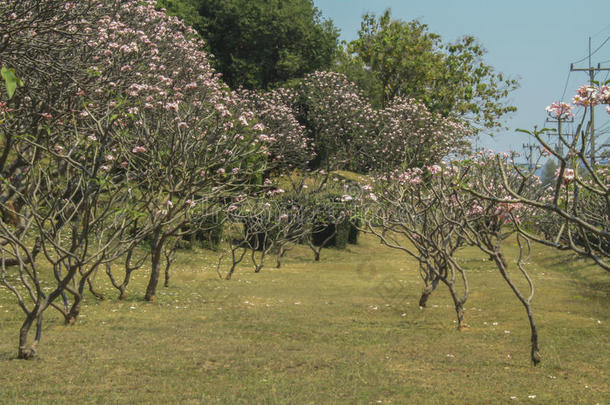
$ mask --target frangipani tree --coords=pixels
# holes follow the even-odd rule
[[[19,226],[0,222],[1,268],[1,281],[15,296],[26,317],[20,331],[19,358],[31,358],[35,353],[36,345],[40,340],[42,317],[46,308],[53,307],[62,313],[67,323],[73,323],[80,312],[84,290],[87,285],[91,288],[90,278],[99,267],[116,259],[143,237],[142,232],[130,233],[129,229],[137,217],[131,213],[143,208],[141,199],[135,198],[120,176],[110,174],[104,168],[104,155],[99,153],[103,149],[98,143],[85,147],[76,136],[71,149],[59,153],[37,145],[37,159],[31,161],[24,179],[19,188],[13,190],[21,201],[21,210],[17,213]],[[28,335],[34,319],[39,324],[33,344],[28,344]],[[65,299],[63,307],[54,302],[61,296]],[[37,254],[45,260],[35,260]],[[66,293],[72,298],[71,303],[67,300]]]
[[[2,21],[7,21],[7,35],[2,38],[3,83],[1,132],[3,145],[1,169],[4,181],[1,194],[3,216],[13,221],[1,221],[2,284],[13,292],[27,317],[20,334],[19,358],[33,357],[39,337],[42,314],[50,305],[61,311],[70,323],[77,318],[84,289],[99,266],[115,260],[148,235],[153,240],[151,251],[153,270],[146,297],[153,300],[159,273],[159,256],[166,239],[176,236],[184,223],[196,223],[220,210],[229,198],[256,185],[265,166],[266,140],[247,111],[236,114],[236,100],[210,68],[201,42],[181,22],[155,10],[153,2],[96,0],[74,3],[31,1],[3,3],[0,7]],[[28,332],[35,321],[40,325],[33,346],[27,342]],[[65,308],[55,304],[57,298],[71,293],[73,301],[64,300]],[[56,282],[49,293],[42,286],[51,276]],[[35,261],[43,252],[45,262]]]
[[[424,104],[414,99],[408,99],[397,97],[382,110],[377,111],[378,121],[377,133],[373,136],[366,137],[366,142],[363,148],[363,153],[369,166],[369,170],[383,173],[396,168],[406,169],[412,167],[422,167],[434,165],[447,156],[464,154],[468,149],[471,132],[456,120],[445,118],[438,114],[427,109]]]
[[[537,365],[541,360],[538,342],[538,332],[532,308],[532,302],[535,290],[533,281],[528,272],[526,267],[531,251],[530,240],[522,232],[518,232],[522,223],[526,222],[535,215],[535,211],[510,197],[508,187],[519,186],[524,195],[532,195],[540,185],[540,181],[536,176],[524,179],[513,173],[510,177],[505,177],[505,170],[513,163],[506,154],[499,158],[503,169],[499,169],[493,153],[481,152],[471,159],[461,162],[462,169],[466,174],[455,187],[458,191],[456,195],[458,204],[470,211],[469,219],[460,226],[461,232],[467,243],[477,247],[493,261],[502,276],[526,311],[530,327],[531,350],[530,355],[533,364]],[[519,253],[516,262],[518,270],[517,275],[524,279],[527,287],[525,291],[516,283],[511,264],[507,258],[503,245],[507,239],[516,234]],[[482,197],[488,193],[502,195],[499,201]]]
[[[308,136],[314,144],[317,156],[313,163],[312,167],[323,169],[327,171],[339,169],[357,170],[360,150],[364,138],[371,133],[371,124],[376,121],[374,110],[362,95],[360,89],[343,75],[332,72],[323,72],[319,71],[307,75],[282,93],[285,103],[292,108],[297,119],[305,128]]]
[[[348,220],[353,213],[356,189],[347,187],[335,177],[326,173],[296,170],[279,178],[275,187],[268,178],[264,184],[270,188],[264,193],[246,198],[239,198],[227,208],[227,216],[231,231],[227,236],[232,262],[231,267],[224,278],[230,279],[238,266],[249,252],[255,272],[260,272],[264,266],[266,257],[271,253],[277,253],[277,268],[281,267],[282,258],[295,244],[302,243],[307,244],[314,253],[314,260],[319,261],[321,251],[336,234],[338,226]],[[328,233],[321,242],[313,239],[322,233]],[[220,254],[219,264],[225,253]]]
[[[80,300],[91,275],[99,264],[120,254],[121,246],[128,246],[138,239],[138,235],[126,235],[123,230],[133,220],[121,207],[134,203],[120,177],[109,173],[105,158],[117,146],[112,117],[106,105],[89,106],[83,101],[88,92],[96,89],[95,77],[88,69],[95,53],[94,46],[86,41],[86,33],[91,31],[91,25],[107,11],[99,0],[70,3],[55,1],[9,1],[0,5],[0,17],[6,30],[0,49],[4,90],[0,94],[3,115],[0,130],[3,147],[0,169],[3,180],[0,201],[3,217],[0,223],[0,237],[2,284],[14,294],[26,317],[20,330],[18,358],[31,358],[41,335],[42,314],[50,305],[59,310],[68,322],[72,322],[80,310]],[[35,321],[38,327],[33,343],[29,342],[30,329]],[[54,302],[60,296],[64,297],[64,308]],[[72,294],[72,305],[66,300],[65,292]],[[44,256],[45,262],[36,261],[39,256]],[[51,288],[42,287],[51,281]]]
[[[259,92],[243,89],[238,92],[240,108],[245,109],[253,113],[257,121],[255,128],[262,131],[265,140],[269,142],[266,153],[268,155],[267,174],[272,171],[276,174],[289,173],[296,169],[305,169],[315,156],[314,145],[308,137],[306,132],[306,128],[298,122],[290,105],[286,104],[286,100],[290,100],[293,96],[290,89],[279,88],[268,92]]]
[[[350,170],[364,173],[373,172],[386,172],[397,167],[405,168],[436,163],[443,157],[466,147],[470,132],[456,121],[431,112],[421,103],[413,99],[397,98],[382,109],[375,109],[363,95],[361,90],[343,75],[332,72],[316,72],[306,76],[288,89],[283,89],[280,94],[285,104],[292,108],[297,119],[306,129],[308,137],[314,142],[317,154],[316,160],[312,161],[312,167],[328,170]]]
[[[574,98],[574,104],[584,108],[583,116],[573,137],[569,138],[561,131],[557,132],[558,142],[553,146],[546,140],[544,135],[548,130],[528,132],[541,144],[536,162],[546,156],[558,160],[558,168],[555,174],[555,180],[545,189],[538,188],[539,192],[532,194],[527,185],[535,174],[515,164],[506,165],[504,157],[497,155],[497,168],[502,176],[505,193],[501,195],[491,190],[474,191],[478,197],[489,199],[495,202],[517,202],[533,208],[538,216],[534,221],[558,224],[552,228],[546,227],[543,233],[534,231],[532,227],[518,224],[519,231],[531,239],[543,244],[563,250],[571,250],[580,255],[591,258],[601,268],[610,271],[610,265],[608,261],[610,257],[610,171],[607,165],[592,162],[590,152],[591,124],[586,122],[587,110],[603,103],[610,104],[610,91],[608,86],[595,87],[581,86]],[[547,112],[561,124],[570,118],[574,107],[568,104],[556,102],[547,107]]]
[[[417,260],[424,287],[419,303],[420,307],[425,307],[429,297],[440,282],[447,286],[454,302],[459,330],[462,326],[464,311],[463,307],[469,293],[469,288],[466,273],[455,258],[456,251],[465,246],[465,239],[460,230],[468,219],[468,214],[463,206],[459,204],[456,194],[456,185],[460,174],[458,168],[447,164],[439,164],[426,167],[400,170],[375,178],[374,187],[370,185],[365,186],[363,198],[366,206],[364,213],[366,230],[379,237],[382,243],[389,247],[402,251]],[[462,293],[458,292],[458,284],[462,284]]]
[[[256,185],[265,164],[264,155],[267,139],[256,124],[250,111],[237,111],[238,100],[221,81],[210,66],[203,44],[192,29],[185,27],[181,21],[155,10],[153,2],[125,1],[115,12],[98,21],[89,41],[98,51],[91,69],[99,79],[102,99],[111,95],[111,104],[121,107],[123,112],[115,123],[124,139],[112,160],[125,174],[133,190],[146,196],[149,201],[143,213],[147,216],[151,242],[151,275],[145,296],[148,301],[154,299],[159,278],[163,249],[169,238],[182,236],[186,224],[201,223],[220,212],[225,201],[235,193],[244,193],[247,188]],[[190,226],[188,233],[197,230]]]
[[[525,267],[529,254],[529,240],[519,233],[515,224],[524,223],[533,213],[525,206],[506,197],[506,202],[497,202],[477,196],[477,191],[483,193],[492,191],[507,196],[501,173],[495,165],[495,155],[480,154],[474,158],[424,167],[396,171],[376,178],[370,187],[365,185],[363,199],[366,230],[378,236],[383,243],[392,248],[403,251],[418,261],[424,287],[419,305],[424,307],[429,296],[440,281],[447,286],[452,297],[457,317],[458,328],[463,327],[464,304],[470,292],[466,272],[455,258],[455,254],[464,246],[476,246],[493,261],[501,275],[525,309],[529,320],[531,332],[531,358],[535,365],[540,361],[538,342],[538,333],[531,306],[534,294],[534,284]],[[525,294],[514,280],[515,274],[503,248],[503,243],[516,233],[518,240],[517,276],[523,277],[527,285]],[[520,179],[514,176],[508,182],[515,185]],[[534,184],[529,182],[525,185],[530,187]]]

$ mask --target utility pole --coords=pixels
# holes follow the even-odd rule
[[[476,135],[474,139],[473,151],[475,154],[479,152],[484,150],[484,148],[479,145],[480,138],[479,135]]]
[[[539,146],[534,144],[528,143],[525,144],[522,144],[522,147],[525,151],[528,162],[528,170],[531,171],[533,170],[533,150]],[[527,152],[528,148],[529,150],[529,155]]]
[[[559,155],[563,156],[562,127],[562,123],[573,123],[574,121],[573,117],[569,119],[554,119],[546,118],[546,122],[549,123],[557,123],[557,134],[549,134],[549,136],[555,135],[559,137],[558,138],[556,146],[556,151],[557,151]],[[567,143],[567,138],[566,141]]]
[[[595,72],[606,71],[610,71],[610,68],[602,68],[599,63],[596,68],[593,68],[591,64],[591,37],[589,37],[589,49],[588,60],[589,68],[574,68],[573,64],[570,65],[570,71],[578,71],[589,72],[589,83],[591,87],[594,84]],[[589,106],[590,114],[590,139],[591,157],[591,161],[592,165],[596,165],[595,146],[595,136],[594,113],[594,105]]]

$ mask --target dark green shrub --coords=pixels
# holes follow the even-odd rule
[[[193,224],[183,227],[182,231],[186,233],[179,242],[178,247],[182,249],[189,249],[196,245],[202,248],[213,250],[219,249],[223,234],[223,229],[224,215],[220,215],[211,218],[207,218],[199,224]]]
[[[353,220],[349,222],[349,228],[348,243],[351,244],[356,244],[358,243],[359,231],[358,227],[362,225],[360,219],[353,219]]]

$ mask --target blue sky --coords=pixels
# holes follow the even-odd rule
[[[570,64],[588,55],[588,37],[592,38],[592,50],[598,48],[610,35],[610,0],[569,1],[561,0],[514,0],[510,1],[478,0],[314,0],[315,4],[325,17],[332,19],[341,32],[341,40],[355,40],[364,12],[373,12],[379,16],[386,8],[391,8],[393,18],[405,20],[417,19],[428,25],[430,31],[440,34],[444,41],[453,41],[464,35],[474,35],[488,51],[485,61],[503,73],[520,80],[520,88],[511,94],[511,102],[518,107],[518,112],[506,121],[509,130],[497,134],[493,139],[485,135],[481,140],[481,145],[498,151],[521,150],[521,145],[529,141],[526,135],[513,132],[517,128],[531,129],[534,125],[543,126],[546,118],[545,107],[555,100],[560,100],[567,84],[564,101],[570,101],[575,89],[589,80],[586,72],[570,72]],[[592,62],[610,68],[610,39],[592,56]],[[596,126],[599,132],[610,129],[610,125],[603,107],[598,107],[596,116],[605,119]],[[610,79],[609,71],[597,75],[597,80]],[[581,68],[588,67],[588,60],[574,65]]]

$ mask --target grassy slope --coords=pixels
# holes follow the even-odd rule
[[[524,312],[491,263],[473,251],[464,252],[463,264],[469,269],[472,294],[466,306],[467,331],[457,332],[448,294],[441,289],[433,295],[426,310],[416,307],[421,285],[414,262],[398,252],[385,249],[370,237],[346,251],[325,250],[320,263],[311,262],[311,252],[300,247],[290,253],[282,270],[267,268],[257,275],[243,265],[231,281],[220,281],[215,274],[215,255],[203,250],[182,253],[176,265],[172,287],[160,290],[157,303],[141,302],[147,272],[139,271],[125,302],[88,300],[79,324],[66,328],[52,312],[47,316],[39,358],[31,361],[15,361],[17,330],[22,319],[6,289],[0,289],[0,403],[247,403],[264,404],[287,403],[516,403],[608,403],[610,392],[607,373],[610,368],[610,326],[607,274],[569,255],[545,249],[538,250],[530,267],[537,287],[534,309],[539,323],[543,364],[536,368],[529,365],[528,327]],[[100,288],[111,297],[116,296],[99,273]]]

